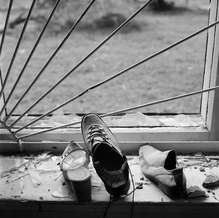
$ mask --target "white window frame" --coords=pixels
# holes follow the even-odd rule
[[[187,153],[188,152],[219,152],[219,114],[216,112],[219,111],[219,90],[216,90],[209,93],[202,94],[200,118],[203,120],[203,124],[199,127],[160,127],[152,128],[146,127],[137,128],[139,127],[131,128],[112,128],[112,131],[115,133],[121,149],[127,152],[136,154],[140,145],[147,143],[149,143],[161,149],[175,149],[179,152]],[[0,138],[0,152],[17,152],[21,151],[36,152],[47,150],[51,150],[61,152],[69,141],[73,140],[79,143],[83,143],[80,128],[80,126],[72,128],[62,129],[33,136],[27,138],[18,146],[6,129],[1,129]],[[204,77],[203,88],[204,89],[219,85],[219,26],[217,25],[208,30],[207,44],[207,48]],[[219,0],[211,0],[210,7],[209,25],[219,19],[219,10],[218,8]],[[21,133],[26,134],[39,131],[41,127],[38,128],[25,130]],[[3,98],[0,101],[0,109],[3,102]],[[187,115],[191,117],[193,115]]]

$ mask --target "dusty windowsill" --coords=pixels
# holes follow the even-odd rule
[[[109,195],[106,191],[102,183],[96,175],[94,170],[92,170],[92,201],[87,203],[78,203],[75,197],[64,183],[62,175],[57,164],[60,161],[59,156],[51,156],[44,153],[43,155],[30,157],[12,156],[0,156],[0,171],[1,175],[0,182],[0,211],[3,211],[3,217],[10,217],[15,215],[16,210],[16,217],[29,217],[33,215],[45,217],[51,216],[56,217],[72,217],[72,213],[76,217],[102,217],[109,200]],[[203,156],[179,156],[178,159],[179,164],[184,167],[184,171],[187,179],[187,187],[196,185],[205,191],[208,196],[207,198],[202,198],[182,200],[172,200],[164,194],[155,186],[151,182],[146,179],[142,181],[137,157],[129,156],[129,165],[134,176],[135,186],[139,183],[143,183],[143,188],[135,191],[134,217],[142,217],[143,214],[155,217],[170,217],[171,215],[179,217],[199,217],[206,215],[211,215],[217,217],[219,210],[218,204],[219,200],[219,189],[211,190],[207,190],[201,186],[206,174],[211,173],[219,174],[219,156],[207,156],[207,158]],[[113,217],[129,217],[130,213],[130,208],[132,204],[132,195],[130,195],[112,204],[109,214]]]
[[[0,200],[33,201],[76,202],[75,196],[70,192],[68,187],[65,183],[64,179],[58,165],[61,157],[45,153],[38,156],[0,156],[0,171],[1,175],[0,182]],[[184,171],[187,179],[187,187],[196,185],[205,190],[208,197],[204,199],[195,199],[196,202],[206,202],[213,203],[219,201],[219,189],[211,190],[207,190],[201,186],[206,174],[213,173],[219,175],[219,156],[179,156],[178,159],[179,164],[184,167]],[[134,156],[128,156],[129,164],[134,177],[135,185],[143,182],[143,189],[137,189],[135,193],[135,202],[141,203],[142,202],[152,202],[156,203],[163,202],[193,202],[194,199],[173,201],[164,194],[147,179],[142,180],[142,175],[138,163],[138,157]],[[107,202],[109,199],[109,194],[106,192],[102,182],[96,174],[94,168],[90,168],[92,175],[92,202]],[[131,202],[133,196],[131,195],[124,198],[121,202]],[[131,186],[130,191],[133,190]]]

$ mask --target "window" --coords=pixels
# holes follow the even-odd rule
[[[217,147],[218,120],[217,109],[218,90],[207,93],[203,93],[201,101],[201,114],[171,115],[157,115],[145,116],[141,114],[119,114],[119,116],[105,117],[108,123],[116,134],[122,148],[128,152],[136,152],[139,145],[143,143],[147,143],[156,144],[157,146],[174,147],[178,150],[183,152],[188,151],[203,150],[216,151]],[[80,118],[67,115],[64,118],[57,115],[55,119],[45,116],[45,120],[30,128],[22,129],[22,134],[18,132],[19,143],[15,142],[12,136],[4,126],[1,132],[2,144],[8,144],[0,147],[5,151],[9,149],[26,150],[42,150],[46,149],[59,150],[63,149],[64,145],[73,139],[81,144],[82,142],[80,131]],[[207,51],[205,66],[204,81],[203,88],[207,89],[218,85],[217,77],[218,73],[218,49],[218,26],[214,26],[208,30]],[[209,24],[215,23],[218,19],[218,0],[212,0],[210,6],[210,11]],[[47,132],[48,127],[56,129],[56,126],[64,125],[70,121],[78,123],[78,124],[70,128],[61,129],[57,128],[57,130]],[[38,119],[42,115],[24,117],[23,125],[17,129],[25,126],[33,120]],[[4,95],[2,95],[1,102],[3,108],[5,104]],[[41,134],[34,134],[37,132],[41,132]],[[18,131],[15,128],[11,131]],[[14,116],[15,120],[18,117]]]

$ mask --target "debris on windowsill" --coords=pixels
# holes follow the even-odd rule
[[[213,189],[219,187],[219,177],[217,175],[209,174],[211,175],[207,175],[202,185],[204,185],[202,186],[209,189]]]
[[[127,113],[121,116],[116,116],[104,117],[103,119],[109,127],[147,127],[151,128],[158,127],[203,127],[203,121],[200,116],[190,115],[178,114],[180,115],[147,115],[140,112],[134,113]],[[57,126],[62,125],[68,123],[70,119],[72,122],[80,122],[81,116],[72,113],[67,115],[63,113],[65,112],[61,109],[54,112],[52,116],[47,116],[30,126],[32,128],[45,128]],[[22,120],[21,120],[19,124],[22,125],[29,123],[38,117],[31,115],[29,116],[24,116]],[[16,116],[9,118],[8,123],[9,125],[14,122],[17,118]],[[80,128],[80,123],[70,127]]]
[[[135,188],[138,189],[143,189],[143,182],[136,182],[135,184]]]
[[[205,168],[203,167],[201,167],[199,168],[200,172],[205,172]]]
[[[143,114],[143,113],[138,112],[136,113],[128,113],[123,116],[107,117],[104,118],[104,121],[110,126],[119,126],[117,127],[128,126],[137,127],[141,126],[154,127],[158,127],[162,125],[160,121],[157,118]]]
[[[37,156],[33,156],[19,157],[21,156],[0,157],[0,199],[12,199],[25,201],[26,200],[39,200],[43,199],[43,201],[49,200],[54,201],[74,201],[76,198],[70,189],[64,179],[63,174],[58,164],[61,160],[61,156],[56,156],[50,153],[44,153]],[[188,189],[188,200],[193,199],[210,202],[218,202],[219,196],[218,177],[219,179],[219,160],[218,156],[206,156],[202,153],[198,153],[191,156],[178,156],[179,165],[184,167],[184,172],[188,181],[187,185]],[[151,198],[159,203],[161,198],[165,202],[172,201],[161,192],[160,192],[159,188],[146,178],[142,176],[139,166],[139,160],[137,156],[126,157],[127,158],[134,180],[136,191],[136,200],[144,201],[150,201]],[[89,165],[89,169],[91,176],[92,191],[94,200],[97,201],[104,199],[108,199],[108,194],[105,189],[103,183],[96,173],[96,172],[91,162]],[[215,175],[214,180],[212,181],[208,180],[210,186],[214,186],[214,189],[210,189],[209,186],[202,186],[202,184],[206,183],[206,175],[208,179],[208,175]]]
[[[188,115],[180,114],[173,117],[165,117],[165,116],[160,118],[159,120],[162,124],[162,126],[181,127],[198,127],[202,126],[203,122],[200,117],[195,118]]]
[[[26,176],[30,175],[27,173],[18,173],[17,175],[15,174],[11,175],[13,176],[8,177],[6,181],[4,182],[7,183],[12,183],[17,181],[20,180]]]
[[[78,122],[82,119],[78,116],[76,115],[65,115],[63,111],[58,111],[60,110],[56,111],[56,113],[52,113],[54,114],[52,116],[47,118],[48,119],[43,119],[38,122],[38,123],[34,125],[38,127],[40,126],[41,127],[48,127],[48,126],[50,127],[62,125],[66,123],[70,123],[69,122],[70,119],[72,123],[74,122]],[[78,124],[73,127],[80,127],[80,124]]]
[[[187,190],[187,198],[190,199],[203,198],[207,198],[208,196],[204,190],[203,190],[198,186],[190,186]]]
[[[58,191],[54,191],[51,195],[55,198],[70,198],[71,196],[71,195],[63,193]]]
[[[29,127],[34,128],[45,128],[57,126],[65,124],[69,122],[70,119],[73,122],[77,122],[81,120],[81,117],[80,117],[75,114],[71,114],[67,115],[63,113],[65,112],[61,110],[56,110],[58,111],[54,112],[52,116],[47,116],[41,119],[37,122],[29,126]],[[21,126],[31,122],[36,119],[37,119],[37,116],[32,115],[28,116],[24,116],[20,122],[19,120],[19,125]],[[8,123],[9,125],[14,122],[17,118],[15,115],[8,120]],[[80,124],[76,125],[73,127],[80,127]]]
[[[38,172],[32,170],[28,170],[28,173],[30,177],[31,181],[33,185],[33,187],[37,187],[41,185],[41,178]]]
[[[214,156],[207,156],[201,153],[196,153],[198,154],[187,156],[179,156],[177,157],[179,166],[184,167],[198,167],[201,172],[205,172],[206,168],[210,168],[217,167],[219,166],[219,161],[218,157]]]
[[[60,185],[62,186],[58,187],[58,189],[51,193],[51,196],[55,198],[72,198],[72,192],[70,192],[70,191],[67,187],[66,185]],[[75,199],[75,196],[74,197]]]
[[[128,158],[128,161],[130,165],[139,165],[139,157],[131,157],[133,158]]]

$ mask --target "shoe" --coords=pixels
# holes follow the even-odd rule
[[[183,168],[177,168],[176,154],[174,150],[164,151],[165,152],[160,151],[153,147],[149,145],[144,146],[140,147],[139,152],[139,156],[140,164],[143,175],[153,182],[154,183],[167,195],[171,198],[173,199],[186,197],[186,180],[185,176],[183,172]]]
[[[91,201],[91,176],[90,172],[88,168],[89,160],[89,154],[79,145],[73,141],[71,141],[64,151],[61,157],[61,160],[60,167],[66,182],[70,189],[76,196],[79,202]]]
[[[89,154],[79,145],[73,141],[70,142],[70,143],[65,149],[61,157],[61,160],[60,167],[62,171],[72,170],[83,166],[87,168],[88,168],[89,160]]]
[[[102,180],[108,193],[114,196],[118,196],[127,194],[130,186],[129,175],[129,168],[126,157],[124,156],[119,148],[115,138],[112,133],[101,118],[95,114],[89,114],[82,117],[81,128],[83,137],[86,149],[91,155],[94,167],[98,175]]]

